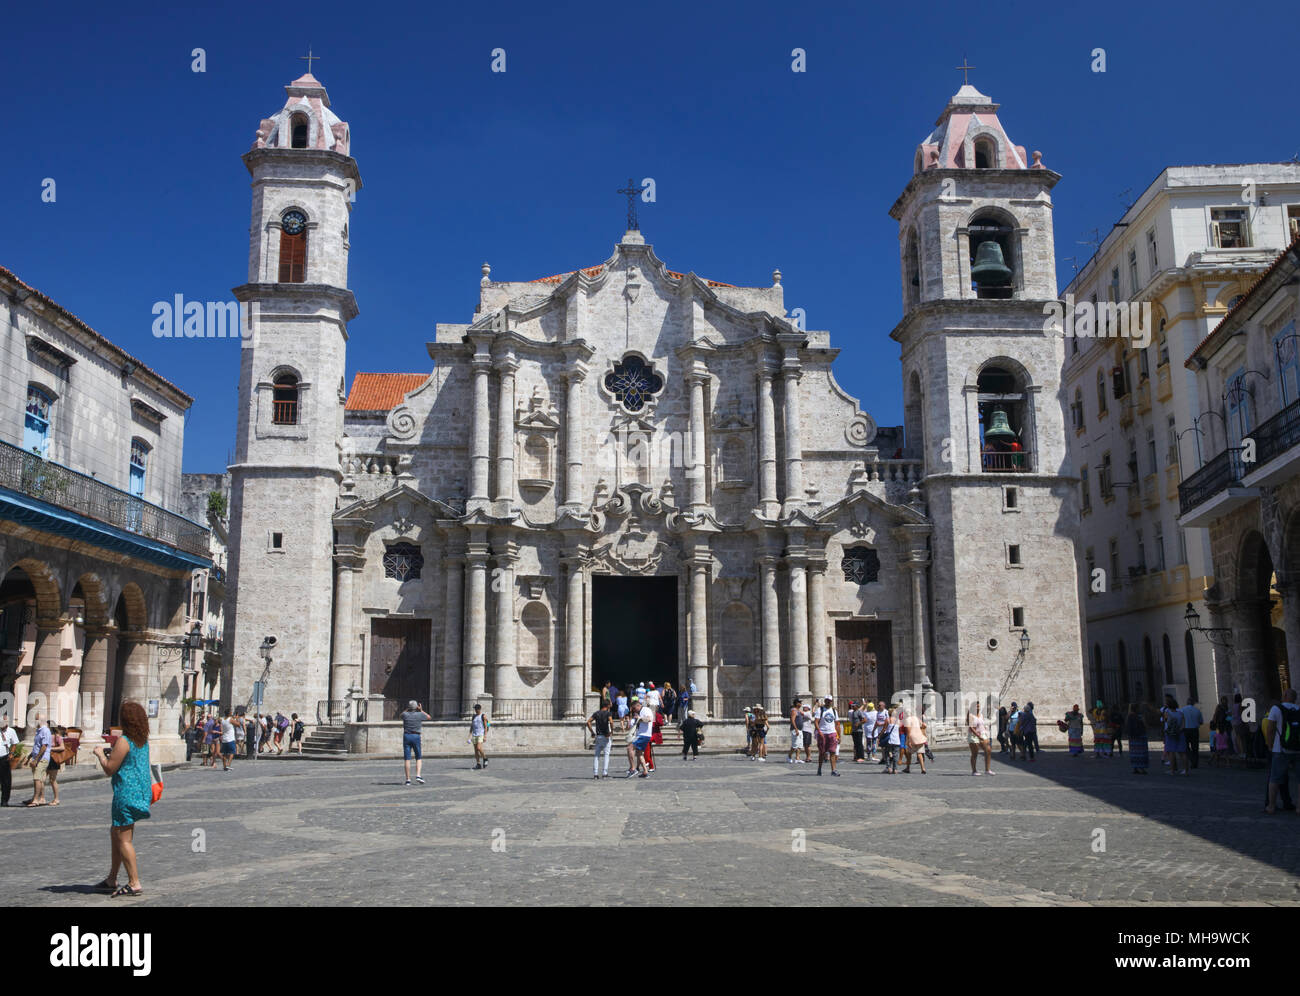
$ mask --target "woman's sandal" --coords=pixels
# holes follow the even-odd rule
[[[104,879],[97,883],[92,887],[98,890],[105,891],[112,893],[118,888],[115,882],[111,882],[107,877]]]
[[[133,889],[128,885],[122,885],[112,892],[111,898],[126,897],[138,897],[143,895],[143,889]]]

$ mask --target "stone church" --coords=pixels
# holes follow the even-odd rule
[[[915,153],[912,176],[890,212],[898,222],[904,315],[890,335],[901,351],[905,424],[882,427],[835,378],[833,340],[786,312],[779,270],[765,286],[739,286],[668,268],[640,233],[631,198],[627,230],[602,262],[531,280],[497,280],[485,263],[471,321],[440,324],[410,373],[358,373],[345,390],[348,324],[358,310],[348,279],[350,209],[361,182],[347,124],[333,113],[325,89],[310,73],[289,84],[284,107],[261,124],[245,160],[253,190],[248,282],[234,292],[255,316],[242,358],[230,538],[234,601],[227,613],[225,700],[243,705],[259,681],[266,705],[325,721],[342,715],[380,724],[415,697],[438,719],[460,719],[479,701],[500,721],[543,723],[583,717],[603,682],[694,681],[700,713],[730,719],[757,701],[779,715],[795,695],[874,699],[925,687],[960,699],[1033,698],[1043,716],[1061,713],[1082,695],[1081,617],[1075,579],[1078,481],[1067,461],[1060,391],[1063,339],[1044,325],[1044,303],[1056,300],[1050,191],[1060,177],[1009,139],[990,99],[964,84]],[[853,336],[884,354],[886,328]]]

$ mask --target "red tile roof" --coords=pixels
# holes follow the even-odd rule
[[[357,372],[354,377],[345,406],[345,411],[388,411],[400,404],[406,394],[425,382],[429,375],[420,373],[373,373]]]

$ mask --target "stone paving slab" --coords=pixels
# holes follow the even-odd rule
[[[466,759],[425,761],[426,786],[403,786],[400,763],[371,761],[342,764],[237,762],[231,772],[192,767],[169,771],[164,798],[136,835],[147,896],[130,902],[151,905],[239,905],[252,890],[269,890],[289,905],[325,906],[480,903],[546,905],[633,904],[777,905],[819,894],[908,905],[1300,904],[1300,820],[1294,815],[1262,816],[1263,777],[1258,771],[1200,769],[1190,777],[1133,776],[1126,765],[1048,751],[1035,764],[995,762],[996,778],[972,777],[962,755],[942,754],[927,775],[886,776],[878,765],[843,764],[841,778],[817,777],[815,767],[720,756],[685,763],[664,757],[652,779],[591,779],[590,758],[500,758],[480,772]],[[103,779],[67,784],[60,808],[0,810],[0,903],[101,906],[111,902],[87,888],[107,871],[109,788]]]

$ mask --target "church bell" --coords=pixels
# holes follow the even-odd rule
[[[1011,279],[1011,270],[1006,265],[1000,244],[995,239],[987,239],[979,244],[974,265],[972,267],[972,278],[979,286],[1003,286],[1009,284]]]
[[[991,423],[984,433],[985,439],[1014,439],[1016,434],[1010,427],[1006,412],[1001,408],[993,410],[990,419]]]

